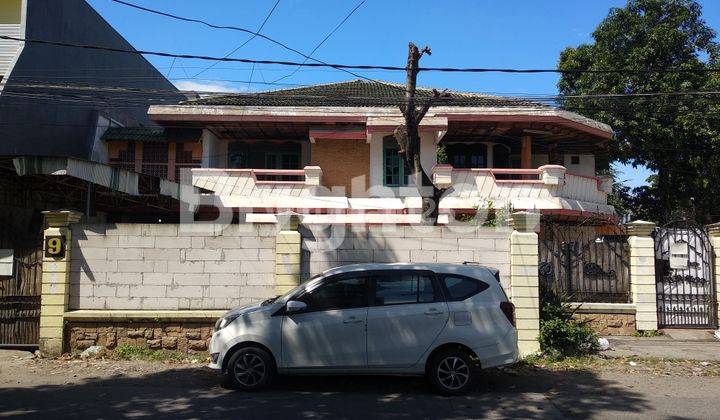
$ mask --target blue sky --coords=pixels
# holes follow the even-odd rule
[[[430,46],[433,54],[422,59],[423,66],[555,68],[560,51],[567,47],[591,41],[591,33],[612,7],[623,7],[625,0],[475,0],[451,1],[422,0],[406,1],[367,0],[313,56],[324,61],[342,63],[404,65],[408,41]],[[212,29],[196,24],[181,22],[131,9],[107,0],[87,0],[90,4],[138,49],[218,56],[224,56],[246,41],[250,36],[234,31]],[[310,52],[361,0],[281,0],[262,33],[306,53]],[[292,68],[267,65],[254,67],[240,63],[222,63],[196,77],[209,63],[201,61],[148,57],[151,62],[183,89],[209,91],[244,91],[264,90],[273,87],[249,82],[270,82],[292,72]],[[234,0],[130,0],[140,5],[224,25],[234,25],[256,30],[277,0],[238,1]],[[459,74],[428,73],[420,76],[419,85],[501,94],[556,94],[557,75]],[[301,61],[302,57],[256,37],[232,57]],[[281,82],[292,84],[310,84],[346,80],[354,76],[332,69],[303,69]],[[706,21],[714,28],[720,28],[720,0],[701,0]],[[642,185],[650,172],[645,169],[623,166],[621,179],[631,186]],[[366,77],[403,83],[404,74],[388,72],[364,72]]]

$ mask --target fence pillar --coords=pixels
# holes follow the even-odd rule
[[[650,236],[656,226],[654,223],[645,221],[636,221],[626,224],[629,237],[628,241],[630,249],[630,275],[632,299],[636,306],[636,328],[640,331],[653,331],[658,329],[657,302],[657,294],[655,274],[655,252],[654,239]]]
[[[541,351],[538,339],[539,331],[539,289],[538,266],[538,236],[536,232],[539,228],[540,215],[536,213],[522,212],[512,213],[511,223],[513,230],[510,240],[511,248],[511,300],[515,306],[516,322],[518,334],[518,347],[521,358]]]
[[[63,349],[64,314],[67,310],[72,241],[70,225],[79,221],[82,214],[71,210],[63,211],[44,211],[45,224],[44,237],[41,289],[41,309],[39,335],[39,348],[42,353],[52,357],[62,355]]]
[[[713,271],[715,286],[715,302],[717,313],[716,319],[720,321],[720,248],[720,223],[716,223],[708,226],[708,231],[712,248],[714,262]]]
[[[279,229],[276,235],[276,251],[275,290],[277,294],[283,294],[300,284],[301,278],[301,235],[298,229],[301,219],[300,215],[293,213],[283,213],[276,216],[278,221]]]

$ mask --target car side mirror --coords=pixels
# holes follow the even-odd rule
[[[289,313],[294,313],[305,310],[307,308],[307,304],[303,302],[290,300],[286,304],[286,312]]]

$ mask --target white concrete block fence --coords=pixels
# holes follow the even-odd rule
[[[507,227],[372,225],[368,226],[304,225],[299,215],[279,215],[277,224],[239,224],[224,226],[208,224],[96,224],[78,223],[79,216],[70,219],[65,215],[68,257],[61,274],[51,274],[59,264],[44,263],[44,278],[63,279],[61,287],[43,287],[42,323],[53,337],[43,349],[50,355],[62,351],[63,325],[86,323],[190,322],[209,323],[223,311],[238,305],[271,297],[329,268],[352,263],[374,262],[460,263],[470,261],[498,268],[503,286],[515,304],[523,355],[538,351],[537,235],[531,226],[540,215],[529,213],[516,213],[513,217],[514,231]],[[51,227],[47,234],[56,234],[57,227]]]

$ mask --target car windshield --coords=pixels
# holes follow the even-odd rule
[[[284,294],[268,300],[268,304],[276,302],[285,302],[292,296],[302,289],[306,287],[315,280],[319,279],[323,275],[319,274],[314,276],[306,282],[302,283]]]

